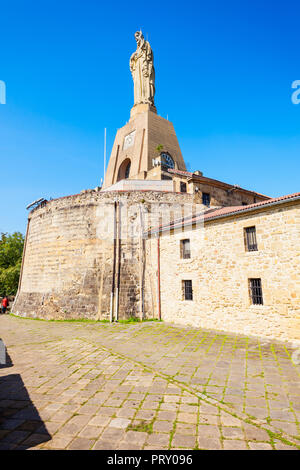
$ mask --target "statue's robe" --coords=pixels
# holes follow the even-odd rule
[[[148,41],[144,41],[137,49],[135,53],[131,55],[130,64],[130,68],[132,75],[134,83],[134,104],[144,103],[148,103],[154,105],[154,95],[155,91],[154,86],[155,75],[154,77],[153,54],[150,45]]]

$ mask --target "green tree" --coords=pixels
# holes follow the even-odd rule
[[[156,153],[160,153],[163,149],[163,145],[161,144],[157,146],[155,150],[158,152]]]
[[[0,295],[15,295],[17,291],[19,279],[24,241],[24,236],[19,232],[14,232],[13,234],[1,233],[0,240]]]

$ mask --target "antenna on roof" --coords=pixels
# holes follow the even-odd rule
[[[34,207],[34,206],[36,207],[41,204],[45,202],[47,202],[47,201],[44,197],[40,198],[34,201],[28,205],[26,207],[27,210]]]
[[[105,180],[106,166],[106,127],[104,130],[104,171],[103,180]]]

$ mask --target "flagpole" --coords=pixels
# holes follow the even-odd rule
[[[104,168],[103,183],[103,187],[105,182],[106,165],[106,127],[104,130]]]

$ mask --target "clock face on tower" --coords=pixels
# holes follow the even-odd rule
[[[169,168],[174,169],[175,166],[174,161],[171,156],[167,153],[161,153],[161,161],[162,165],[163,165]]]
[[[124,139],[123,150],[125,150],[130,147],[133,146],[134,142],[135,136],[136,131],[135,130],[130,133],[131,134],[126,135]]]

